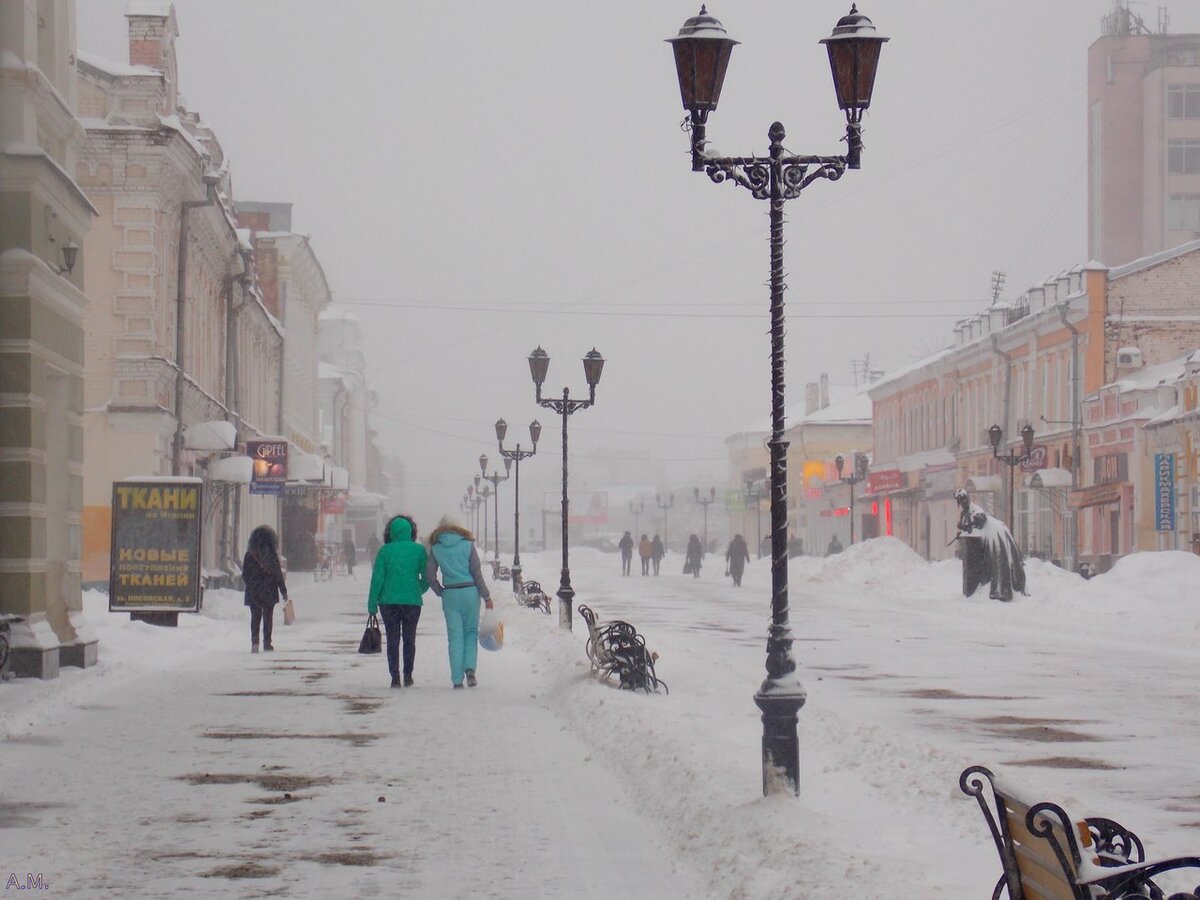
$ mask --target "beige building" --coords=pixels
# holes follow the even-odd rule
[[[25,619],[13,627],[10,669],[19,674],[53,678],[61,665],[87,666],[95,662],[98,646],[81,615],[80,559],[83,444],[82,440],[85,284],[86,261],[74,255],[86,239],[95,210],[72,177],[84,132],[76,118],[75,39],[74,3],[69,0],[4,0],[0,5],[0,612]]]
[[[284,333],[277,311],[269,310],[255,276],[252,248],[237,228],[230,193],[230,173],[219,140],[179,98],[175,45],[178,30],[172,5],[163,3],[132,6],[128,15],[130,63],[113,63],[82,54],[78,62],[80,114],[88,132],[75,176],[100,214],[82,255],[96,281],[86,316],[88,377],[85,396],[83,573],[85,582],[108,583],[112,482],[133,476],[192,475],[206,477],[215,457],[236,453],[247,438],[282,436],[281,385]],[[211,574],[235,562],[250,527],[263,523],[279,527],[278,497],[247,494],[243,486],[211,479],[207,491],[202,565]],[[238,441],[220,447],[188,441],[194,425],[218,421],[234,424]]]

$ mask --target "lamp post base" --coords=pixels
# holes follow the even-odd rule
[[[798,682],[786,688],[768,679],[753,698],[762,712],[763,731],[762,748],[763,796],[787,794],[799,796],[800,780],[799,770],[798,711],[806,701],[806,694]]]
[[[559,617],[560,621],[560,627],[568,631],[572,630],[572,604],[575,593],[568,583],[560,587],[557,593],[560,603]]]
[[[522,569],[519,563],[514,563],[510,570],[512,583],[512,587],[514,594],[519,593],[521,584],[521,577]]]

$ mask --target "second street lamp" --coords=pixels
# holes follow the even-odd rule
[[[704,539],[703,550],[705,554],[709,552],[707,526],[708,508],[715,500],[715,487],[711,487],[709,496],[706,498],[702,496],[698,487],[694,487],[694,496],[695,502],[702,505],[704,513],[703,524]]]
[[[522,451],[520,443],[516,443],[516,449],[506,450],[503,445],[507,430],[507,424],[504,419],[499,419],[495,425],[495,430],[499,451],[505,460],[506,468],[515,463],[514,500],[514,552],[513,563],[510,569],[514,594],[520,590],[521,582],[521,566],[519,552],[520,524],[519,473],[521,460],[535,455],[541,432],[541,424],[536,420],[530,423],[529,432],[532,444],[532,449]]]
[[[636,504],[632,500],[629,503],[629,510],[635,519],[635,536],[640,533],[639,523],[640,515],[645,511],[645,504],[643,500]]]
[[[1002,443],[1003,431],[998,424],[994,424],[988,430],[989,442],[992,448],[994,459],[1009,466],[1008,491],[1009,498],[1008,509],[1008,526],[1012,532],[1016,534],[1016,526],[1013,519],[1014,511],[1014,495],[1015,467],[1029,459],[1032,452],[1035,433],[1033,427],[1027,424],[1019,431],[1023,442],[1024,453],[1015,453],[999,454],[999,448]]]
[[[839,480],[849,486],[850,490],[849,514],[850,518],[850,546],[855,543],[855,533],[854,486],[867,478],[868,461],[865,454],[856,451],[854,455],[855,461],[854,469],[849,476],[843,476],[843,472],[845,460],[843,455],[838,454],[835,459],[835,465]]]
[[[490,477],[486,471],[488,459],[485,453],[480,455],[479,462],[483,480],[489,482],[492,486],[492,494],[495,498],[493,504],[494,534],[493,538],[494,554],[494,566],[498,564],[499,559],[498,496],[498,484],[508,479],[508,474],[511,463],[505,461],[506,474],[502,477],[495,469]],[[487,553],[486,542],[484,549],[485,558]],[[486,505],[485,507],[485,523],[486,521]]]
[[[707,146],[706,127],[709,114],[716,110],[734,42],[721,23],[702,8],[700,14],[687,20],[676,37],[667,40],[672,45],[683,106],[689,112],[684,127],[690,130],[692,171],[705,173],[715,183],[728,181],[748,189],[754,198],[769,201],[771,384],[772,432],[768,445],[770,456],[772,558],[772,620],[768,634],[766,667],[767,675],[755,697],[763,720],[762,765],[764,795],[788,792],[799,795],[798,709],[806,702],[806,693],[797,675],[789,621],[787,555],[787,486],[785,425],[784,336],[785,332],[783,244],[784,205],[819,178],[838,181],[847,169],[859,169],[862,149],[861,116],[870,106],[881,43],[887,41],[856,8],[838,22],[831,36],[821,41],[827,49],[839,107],[846,113],[846,156],[796,156],[784,150],[785,129],[778,121],[768,128],[769,148],[767,156],[723,157]]]
[[[568,522],[569,510],[568,487],[568,417],[575,412],[593,406],[595,399],[595,390],[602,374],[604,359],[594,348],[584,356],[583,363],[589,394],[588,399],[571,399],[569,389],[564,386],[561,398],[542,398],[542,386],[547,375],[550,357],[539,345],[528,357],[531,376],[535,384],[537,404],[552,409],[562,417],[562,518],[561,526],[562,550],[562,564],[558,594],[560,601],[560,626],[568,630],[572,628],[572,602],[575,593],[570,583]]]
[[[656,504],[659,509],[663,511],[663,542],[664,552],[669,547],[668,540],[668,511],[674,506],[674,496],[672,492],[669,496],[668,500],[664,503],[662,496],[656,493]]]

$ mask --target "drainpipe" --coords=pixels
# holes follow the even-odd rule
[[[206,187],[207,200],[199,201],[182,201],[180,207],[180,222],[177,265],[177,307],[175,356],[176,372],[174,398],[176,424],[172,452],[172,474],[178,476],[182,474],[183,429],[184,355],[186,318],[184,314],[186,291],[187,251],[190,230],[188,212],[194,209],[215,205],[217,199],[215,187],[219,180],[218,174],[208,172],[202,177]]]
[[[999,349],[999,339],[996,334],[990,335],[993,352],[1004,359],[1005,371],[1005,376],[1002,427],[1006,443],[1010,435],[1008,429],[1010,410],[1012,372],[1011,355]],[[1015,467],[1008,465],[1008,478],[1011,483],[1015,477]],[[1015,522],[1008,522],[1009,528],[1015,532]],[[1010,483],[1009,488],[1010,496],[1014,486]]]
[[[1079,488],[1081,429],[1080,391],[1079,342],[1080,332],[1069,322],[1066,312],[1069,305],[1065,302],[1055,306],[1064,326],[1071,332],[1072,354],[1071,403],[1072,455],[1071,476],[1071,491]],[[1066,521],[1067,527],[1068,571],[1076,571],[1078,550],[1078,512],[1069,512]]]
[[[226,419],[237,427],[240,414],[237,324],[238,312],[245,302],[246,286],[250,280],[250,261],[248,252],[239,250],[238,255],[242,262],[243,273],[228,278],[226,284],[225,378],[223,400],[226,412]],[[239,490],[226,492],[223,514],[223,554],[222,567],[228,572],[233,571],[238,541]],[[235,292],[240,289],[241,298],[235,303]]]

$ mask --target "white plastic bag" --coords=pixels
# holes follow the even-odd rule
[[[503,646],[504,636],[504,625],[495,609],[486,609],[480,619],[478,631],[480,647],[490,651],[497,651]]]

